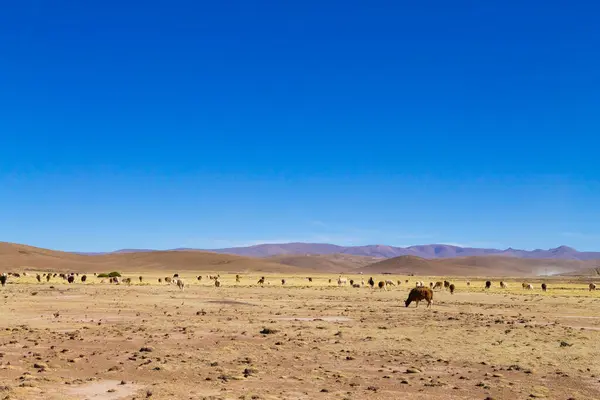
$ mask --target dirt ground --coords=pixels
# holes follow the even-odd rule
[[[0,321],[0,399],[300,399],[600,399],[600,291],[588,292],[586,283],[549,282],[549,292],[543,293],[536,282],[534,291],[522,290],[520,281],[509,281],[509,289],[500,289],[496,280],[490,292],[483,289],[483,282],[475,279],[468,288],[465,278],[453,280],[458,292],[435,291],[433,308],[426,308],[426,303],[404,307],[404,301],[417,278],[428,282],[436,278],[380,276],[402,283],[386,291],[336,286],[336,276],[314,276],[312,284],[304,277],[268,275],[265,287],[257,286],[258,274],[244,275],[237,285],[233,275],[221,276],[222,286],[216,289],[204,271],[201,283],[190,273],[183,277],[188,286],[181,292],[176,286],[157,283],[158,274],[145,275],[142,285],[135,277],[135,285],[111,285],[89,275],[86,283],[67,284],[55,277],[48,283],[37,283],[32,276],[10,280],[0,291],[2,310]]]

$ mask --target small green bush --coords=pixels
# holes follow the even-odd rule
[[[108,273],[102,273],[97,275],[98,278],[106,278],[117,277],[121,277],[121,275],[119,272],[115,271]]]

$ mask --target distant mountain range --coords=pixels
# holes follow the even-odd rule
[[[384,258],[390,258],[402,256],[414,256],[428,259],[466,257],[473,256],[500,256],[520,258],[545,259],[579,260],[583,261],[600,259],[600,252],[580,252],[568,246],[562,246],[550,249],[522,250],[509,248],[503,249],[463,247],[440,244],[419,245],[407,247],[397,247],[384,245],[342,246],[320,243],[282,243],[280,244],[261,244],[252,246],[215,249],[203,249],[181,248],[174,249],[170,251],[206,251],[223,254],[229,254],[252,257],[267,257],[287,255],[320,255],[343,254]],[[157,250],[141,249],[122,249],[112,253],[152,252]],[[107,253],[79,253],[82,254],[95,255]]]

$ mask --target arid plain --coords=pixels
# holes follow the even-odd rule
[[[600,399],[600,291],[589,291],[588,284],[594,277],[524,277],[409,276],[401,274],[346,273],[342,276],[359,282],[373,276],[376,281],[388,279],[400,284],[381,290],[337,285],[338,273],[291,266],[279,270],[278,263],[265,260],[244,261],[239,257],[204,255],[218,262],[188,267],[168,265],[156,254],[150,266],[147,254],[111,256],[110,261],[73,255],[57,262],[62,256],[27,247],[6,247],[1,272],[27,272],[27,276],[11,277],[0,291],[2,310],[0,337],[0,399],[460,399]],[[404,301],[417,280],[428,282],[448,279],[457,287],[455,294],[436,289],[432,309],[425,304],[404,306]],[[72,285],[57,277],[38,283],[34,275],[51,271],[80,273]],[[116,270],[134,283],[114,285],[92,274]],[[187,285],[183,291],[163,279],[178,272]],[[48,268],[42,268],[31,252],[43,252]],[[207,276],[220,274],[218,289]],[[523,290],[521,282],[533,283],[534,290]],[[484,280],[492,279],[492,289],[484,290]],[[267,277],[264,287],[256,284],[261,275]],[[122,269],[117,266],[123,257],[130,257]],[[548,284],[548,292],[540,290],[542,280]],[[353,258],[354,267],[368,269],[371,264],[357,265]],[[500,279],[508,283],[508,289],[499,288]],[[239,270],[240,282],[235,282],[235,270]],[[87,273],[87,282],[80,282],[82,273]],[[341,268],[338,259],[330,269]]]

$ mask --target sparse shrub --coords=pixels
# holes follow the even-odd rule
[[[102,273],[97,275],[97,277],[102,278],[108,278],[117,277],[121,277],[121,275],[119,272],[115,271],[108,273]]]

